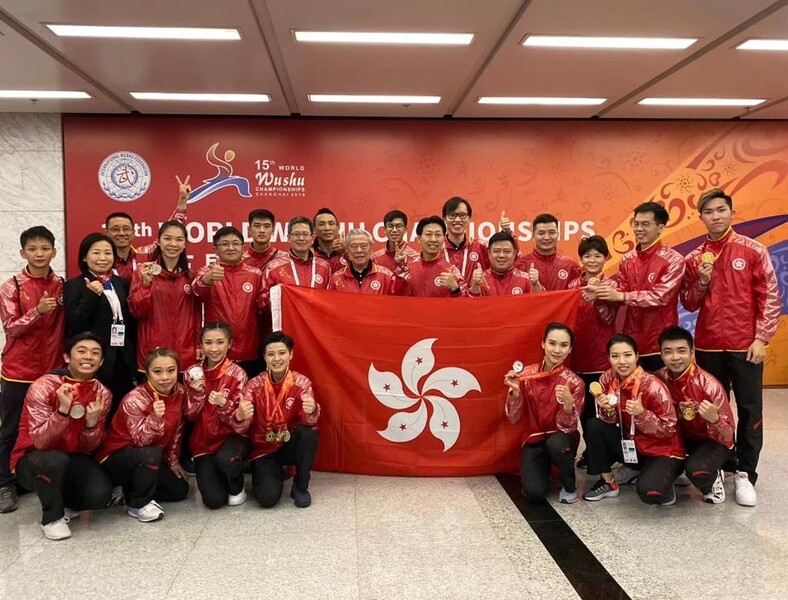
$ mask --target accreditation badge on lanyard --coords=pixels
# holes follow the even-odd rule
[[[105,284],[104,291],[104,295],[110,305],[113,315],[113,321],[110,332],[110,347],[123,347],[125,343],[126,328],[124,323],[120,301],[110,281],[109,285]]]
[[[623,436],[623,427],[622,430],[622,436],[621,443],[624,462],[626,464],[634,464],[639,463],[634,439],[635,429],[634,417],[630,416],[630,426],[629,439],[625,439]],[[623,425],[623,420],[621,408],[621,403],[619,400],[618,405],[619,415],[621,424]]]

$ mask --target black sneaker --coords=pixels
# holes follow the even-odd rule
[[[291,487],[290,497],[294,499],[294,503],[296,507],[303,508],[311,506],[311,493],[307,490],[303,491],[299,490],[295,484]]]
[[[18,505],[18,498],[15,485],[11,485],[0,488],[0,513],[10,513],[17,509]]]
[[[583,469],[587,469],[588,467],[588,460],[587,453],[584,451],[579,459],[576,464],[576,468]]]
[[[195,476],[196,472],[194,461],[192,458],[183,458],[180,462],[181,466],[187,474],[191,477]]]
[[[675,485],[671,485],[671,487],[666,497],[663,501],[658,504],[661,506],[670,506],[675,504],[676,500]]]

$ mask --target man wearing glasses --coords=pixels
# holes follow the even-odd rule
[[[474,270],[479,267],[484,271],[490,267],[487,247],[482,241],[469,238],[467,234],[472,211],[470,203],[463,198],[456,196],[446,201],[442,210],[442,216],[446,224],[447,231],[444,240],[444,256],[446,261],[457,267],[465,281],[470,281]]]
[[[407,231],[408,219],[407,215],[403,212],[399,210],[392,210],[384,215],[383,220],[387,239],[386,246],[373,253],[371,258],[380,266],[385,267],[394,273],[396,266],[395,258],[397,251],[404,251],[409,260],[416,260],[419,255],[418,251],[408,246],[408,235]]]
[[[263,364],[260,355],[260,331],[258,327],[258,314],[264,305],[262,291],[263,285],[262,274],[260,270],[243,262],[244,246],[243,235],[236,227],[226,226],[217,230],[213,241],[218,260],[201,268],[198,272],[192,284],[193,291],[203,302],[205,310],[205,322],[219,321],[229,324],[233,337],[228,356],[235,361],[245,370],[250,378],[262,372]]]
[[[663,244],[659,238],[668,223],[669,214],[664,207],[654,202],[646,202],[635,208],[633,218],[630,223],[636,239],[636,247],[624,255],[620,263],[618,272],[619,288],[596,285],[588,285],[587,290],[595,299],[626,305],[626,311],[623,332],[636,340],[640,355],[640,364],[646,371],[654,372],[664,366],[660,354],[659,335],[663,329],[678,325],[678,298],[685,269],[684,259],[679,253]]]
[[[528,273],[532,285],[536,291],[540,286],[546,291],[563,290],[568,288],[569,283],[581,275],[580,267],[574,259],[558,251],[557,246],[559,235],[558,219],[553,215],[544,213],[537,216],[532,223],[535,246],[533,251],[522,256],[517,263],[518,268]],[[506,219],[506,228],[508,228],[509,219]],[[501,229],[504,229],[503,218]]]
[[[316,255],[312,247],[315,229],[313,223],[308,217],[298,216],[290,220],[288,224],[288,241],[290,245],[289,253],[280,252],[278,256],[270,261],[263,276],[265,304],[268,305],[270,289],[277,284],[292,285],[315,288],[327,288],[331,273],[330,265],[326,260]]]
[[[345,238],[347,255],[349,264],[332,274],[329,284],[329,289],[362,294],[384,295],[394,293],[395,278],[391,270],[378,264],[371,260],[373,240],[372,235],[364,229],[350,229]]]

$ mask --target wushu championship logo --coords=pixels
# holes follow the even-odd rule
[[[471,391],[481,392],[480,385],[475,376],[465,369],[454,367],[447,367],[432,371],[436,361],[431,348],[438,338],[428,338],[415,343],[404,355],[401,368],[402,380],[394,373],[378,371],[372,362],[369,367],[368,380],[370,389],[378,401],[389,408],[400,411],[390,417],[387,428],[377,433],[389,441],[400,443],[412,441],[422,433],[427,423],[428,412],[427,403],[432,406],[432,415],[429,421],[430,433],[444,443],[444,453],[456,443],[460,433],[460,419],[457,411],[449,399],[459,399]],[[403,380],[408,389],[413,396],[408,395],[403,389]],[[419,387],[420,380],[426,376],[426,381]],[[405,411],[417,405],[414,412]]]
[[[98,171],[98,177],[99,185],[104,193],[111,199],[121,202],[132,202],[143,196],[149,188],[151,180],[151,171],[146,161],[138,154],[128,151],[120,151],[107,156],[102,162]]]
[[[248,179],[233,174],[233,168],[231,164],[235,157],[235,153],[232,149],[226,151],[223,158],[217,157],[216,150],[219,144],[218,142],[210,147],[206,153],[206,161],[217,169],[217,173],[213,178],[204,180],[204,184],[194,189],[189,195],[188,203],[194,203],[208,196],[221,189],[229,187],[235,187],[239,195],[247,198],[252,197],[250,190],[250,185]]]

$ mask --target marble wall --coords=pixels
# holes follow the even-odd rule
[[[19,236],[22,230],[34,225],[45,225],[54,233],[59,254],[53,263],[53,268],[61,275],[65,274],[65,248],[62,123],[60,114],[0,113],[0,280],[5,280],[20,271],[26,262],[19,256]],[[0,331],[0,344],[4,342],[4,336]]]

